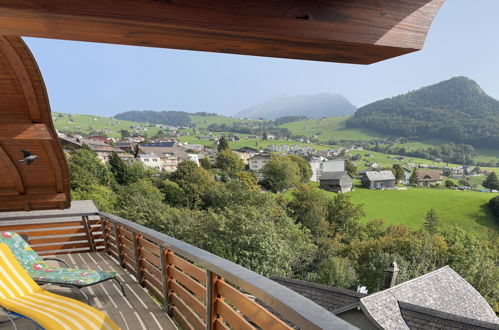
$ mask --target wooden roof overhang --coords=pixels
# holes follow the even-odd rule
[[[20,37],[0,36],[0,211],[65,208],[69,207],[70,200],[69,191],[69,171],[53,125],[46,90],[41,75],[32,55],[27,47]],[[25,158],[22,149],[38,157],[29,166],[27,161],[19,162]]]
[[[0,34],[51,38],[156,47],[311,60],[364,64],[372,63],[415,51],[422,48],[429,28],[438,10],[445,0],[249,0],[245,1],[227,0],[100,0],[96,1],[80,0],[0,0]]]
[[[258,0],[254,1],[166,0],[0,0],[0,211],[64,208],[69,207],[69,171],[52,123],[48,99],[42,77],[32,56],[21,38],[9,36],[26,36],[192,50],[347,63],[368,64],[422,49],[429,28],[438,10],[445,0]],[[24,157],[22,149],[39,157],[30,165],[26,162],[18,162]]]

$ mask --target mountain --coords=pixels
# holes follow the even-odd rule
[[[474,80],[460,76],[401,95],[372,103],[358,109],[356,113],[346,123],[347,127],[352,127],[368,128],[380,132],[399,136],[415,138],[438,138],[448,140],[455,143],[463,143],[475,146],[499,149],[499,101],[487,95]]]
[[[190,113],[178,111],[128,111],[126,112],[120,113],[114,116],[114,118],[122,120],[141,122],[145,122],[157,124],[162,124],[174,126],[188,126],[192,123],[189,114]]]
[[[290,97],[282,96],[267,101],[239,112],[235,115],[236,117],[258,119],[258,118],[269,119],[274,119],[286,116],[307,116],[313,118],[347,115],[355,113],[356,107],[349,102],[346,98],[340,95],[335,95],[324,93],[310,96],[306,95]]]

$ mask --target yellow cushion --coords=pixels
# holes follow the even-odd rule
[[[0,305],[6,309],[31,319],[46,329],[78,329],[82,330],[93,329],[101,329],[114,330],[119,328],[107,315],[100,311],[76,300],[54,294],[42,289],[33,281],[25,270],[18,262],[6,244],[0,244]]]

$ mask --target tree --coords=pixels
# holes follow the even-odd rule
[[[98,185],[109,186],[114,179],[112,174],[102,162],[98,158],[96,154],[87,147],[73,151],[69,155],[68,161],[69,165],[71,178],[71,188],[74,190],[78,189],[82,190],[86,190],[93,185]]]
[[[166,134],[161,130],[160,130],[151,138],[156,139],[164,139],[166,136]]]
[[[129,131],[124,129],[120,129],[122,130],[119,130],[119,135],[120,133],[122,139],[123,138],[131,137],[131,135]]]
[[[331,256],[322,261],[317,268],[317,273],[312,273],[307,276],[307,280],[318,283],[334,286],[345,288],[352,288],[357,282],[357,274],[352,261],[347,258]]]
[[[426,214],[425,216],[425,220],[423,226],[429,233],[434,234],[436,233],[438,228],[440,224],[440,221],[436,212],[434,209],[430,209]]]
[[[293,191],[293,198],[288,205],[290,215],[298,222],[310,230],[313,236],[317,238],[328,234],[329,228],[328,216],[329,214],[329,205],[332,200],[332,195],[324,190],[308,185],[301,184],[297,189]]]
[[[254,173],[249,171],[242,171],[235,173],[235,174],[234,178],[240,181],[242,181],[248,184],[249,189],[253,190],[257,190],[259,189],[258,180]]]
[[[298,155],[293,154],[286,156],[286,157],[295,162],[298,166],[300,171],[301,181],[303,183],[308,183],[313,173],[309,162],[304,158]]]
[[[216,160],[215,166],[221,170],[223,175],[232,178],[236,175],[234,174],[241,171],[244,169],[244,164],[242,160],[234,153],[228,149],[222,149],[218,154]]]
[[[137,182],[123,186],[118,189],[118,197],[116,205],[116,214],[135,222],[146,225],[150,222],[154,221],[158,221],[164,218],[168,208],[163,202],[163,195],[160,190],[153,186],[149,180],[141,180]]]
[[[345,240],[349,240],[359,235],[359,220],[366,215],[361,205],[354,204],[351,200],[351,196],[343,194],[336,194],[333,200],[329,205],[328,215],[328,219],[332,233],[337,234],[341,234]]]
[[[183,206],[196,207],[200,207],[204,196],[210,189],[216,189],[216,183],[211,173],[201,167],[197,166],[197,164],[191,161],[183,161],[177,166],[177,170],[171,174],[171,181],[175,182],[185,193],[185,199],[182,204]]]
[[[208,170],[212,168],[212,165],[209,157],[205,156],[204,158],[200,159],[200,167],[201,165],[204,169]]]
[[[497,175],[493,170],[487,177],[483,183],[482,182],[483,187],[487,188],[491,190],[499,190],[499,181]]]
[[[80,187],[72,192],[72,200],[92,200],[100,211],[111,213],[115,213],[115,207],[117,200],[117,196],[111,188],[104,186],[96,184],[92,184],[84,188]]]
[[[450,189],[457,186],[456,185],[452,180],[446,180],[445,183],[446,188]]]
[[[220,153],[223,150],[228,150],[230,149],[229,144],[225,136],[221,136],[218,142],[217,149]]]
[[[396,184],[397,184],[402,180],[405,178],[405,172],[403,168],[398,164],[394,164],[391,170],[392,171],[394,175],[396,180]]]
[[[409,179],[409,183],[413,185],[416,185],[418,182],[418,175],[417,168],[414,168],[412,173]]]
[[[497,196],[493,198],[489,201],[489,206],[491,210],[495,217],[499,220],[499,196]]]
[[[110,170],[113,174],[117,182],[121,185],[126,184],[127,182],[127,166],[123,160],[119,157],[117,153],[113,151],[110,156],[109,159],[109,164]]]
[[[159,189],[163,193],[164,197],[164,202],[174,207],[181,206],[184,202],[186,197],[183,189],[176,183],[169,180],[165,180],[161,182]]]
[[[357,172],[357,166],[352,162],[347,160],[345,163],[345,169],[352,178],[355,177],[355,176]]]
[[[262,172],[265,179],[265,183],[269,189],[275,192],[281,192],[285,190],[295,186],[299,184],[301,180],[301,172],[299,167],[297,163],[286,157],[278,157],[273,155],[269,161],[264,167]]]

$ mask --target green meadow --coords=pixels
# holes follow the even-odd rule
[[[499,194],[485,193],[470,191],[461,191],[445,189],[413,188],[406,190],[373,190],[357,187],[354,191],[347,194],[352,196],[354,202],[362,205],[367,215],[360,221],[365,222],[374,219],[384,219],[387,225],[405,225],[413,229],[421,228],[426,212],[430,209],[435,209],[443,226],[456,225],[481,237],[485,238],[490,229],[499,231],[499,224],[490,211],[487,204],[490,199]]]

